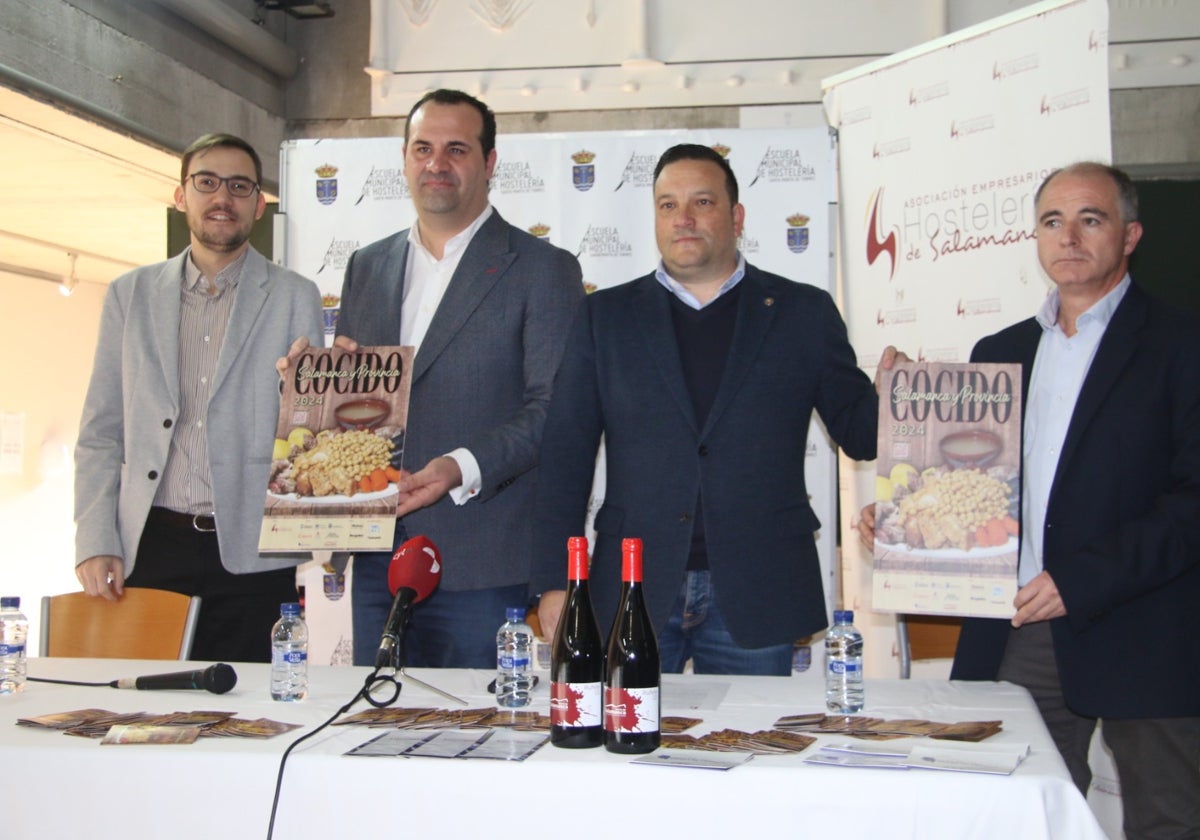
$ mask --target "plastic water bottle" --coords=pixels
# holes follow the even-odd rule
[[[281,616],[272,628],[272,661],[270,691],[273,701],[300,701],[306,697],[308,681],[307,670],[307,654],[308,632],[306,624],[300,615],[300,603],[282,603]]]
[[[792,668],[793,673],[802,673],[808,671],[811,665],[812,655],[812,636],[807,636],[795,642],[793,647]]]
[[[497,633],[497,657],[496,702],[500,707],[523,707],[531,704],[533,643],[534,637],[531,627],[525,623],[525,609],[521,607],[508,607],[506,611],[506,620]]]
[[[826,659],[826,703],[829,710],[839,713],[855,713],[861,711],[864,705],[864,695],[862,665],[862,635],[853,625],[853,610],[834,611],[834,623],[827,632],[825,643]]]
[[[28,631],[28,620],[20,609],[20,597],[5,596],[0,599],[0,694],[9,694],[22,691],[25,685],[27,672],[26,657],[26,643]]]

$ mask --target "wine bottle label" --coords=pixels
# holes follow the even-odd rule
[[[550,711],[551,725],[566,728],[579,728],[600,726],[602,722],[602,686],[601,682],[579,683],[552,682],[551,688]]]
[[[659,688],[622,688],[610,687],[605,690],[605,730],[615,732],[645,733],[659,731]]]

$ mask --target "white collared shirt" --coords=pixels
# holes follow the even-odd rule
[[[746,264],[743,255],[738,251],[736,268],[732,275],[722,284],[717,293],[708,303],[702,304],[690,290],[669,275],[661,258],[655,273],[657,281],[686,305],[695,310],[699,310],[714,302],[720,297],[737,285],[744,277]]]
[[[468,246],[477,232],[494,212],[490,203],[470,225],[447,241],[441,259],[436,259],[420,240],[419,222],[410,228],[408,238],[409,245],[401,314],[400,344],[413,346],[418,352],[450,282]],[[477,495],[482,486],[481,470],[476,458],[468,449],[460,447],[446,454],[456,461],[462,474],[462,484],[450,490],[449,495],[454,502],[460,505]]]
[[[1131,283],[1128,273],[1121,282],[1077,319],[1075,335],[1068,337],[1057,322],[1060,304],[1057,288],[1046,298],[1035,317],[1043,329],[1037,350],[1029,387],[1024,421],[1022,495],[1022,539],[1019,570],[1019,585],[1026,585],[1043,570],[1044,529],[1050,489],[1057,470],[1062,448],[1081,388],[1108,324]]]
[[[471,224],[446,242],[441,259],[435,258],[420,239],[419,222],[410,227],[408,238],[409,246],[404,286],[399,340],[401,344],[419,349],[438,307],[467,247],[484,222],[492,215],[493,209],[490,203]]]

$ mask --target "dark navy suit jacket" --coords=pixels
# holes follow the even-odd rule
[[[820,525],[809,503],[804,474],[809,423],[814,407],[834,440],[855,459],[875,456],[877,399],[871,382],[857,366],[841,317],[828,293],[748,266],[741,284],[733,339],[717,395],[703,427],[698,424],[684,379],[670,311],[669,293],[651,275],[589,296],[578,312],[557,379],[543,439],[532,582],[534,592],[565,588],[566,538],[583,532],[598,442],[605,437],[606,491],[595,521],[597,533],[590,587],[598,620],[605,629],[615,613],[620,586],[620,542],[626,536],[644,540],[645,597],[655,625],[661,632],[685,574],[698,496],[702,499],[708,560],[725,620],[736,642],[748,648],[788,642],[823,628],[827,621],[814,535]]]
[[[584,294],[579,263],[569,253],[512,226],[493,211],[468,244],[414,360],[404,459],[405,468],[415,471],[457,447],[468,448],[479,463],[483,485],[479,495],[460,507],[448,497],[404,517],[409,535],[425,534],[437,545],[445,564],[440,587],[458,591],[522,584],[528,580],[533,492],[540,438],[553,380],[572,317]],[[346,269],[337,331],[365,345],[398,344],[405,279],[408,229],[355,251]]]
[[[1044,536],[1044,564],[1062,596],[1068,615],[1051,621],[1055,652],[1066,702],[1079,715],[1118,718],[1200,716],[1200,323],[1131,287],[1113,315],[1083,385],[1067,433],[1050,494]],[[951,677],[959,679],[996,679],[1010,624],[1002,620],[969,619],[964,624]],[[973,362],[1021,362],[1026,393],[1042,328],[1032,318],[977,342]]]

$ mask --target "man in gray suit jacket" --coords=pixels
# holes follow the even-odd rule
[[[87,594],[116,600],[127,585],[171,590],[203,597],[192,657],[201,660],[269,661],[269,632],[282,602],[295,600],[294,567],[304,556],[259,554],[257,546],[279,406],[278,380],[273,364],[298,334],[319,345],[324,340],[320,296],[314,283],[270,263],[250,246],[248,236],[264,209],[259,155],[243,140],[221,133],[198,138],[184,153],[175,207],[185,213],[191,234],[191,248],[171,260],[134,270],[116,279],[108,288],[75,457],[76,573]]]
[[[594,520],[597,534],[590,579],[592,597],[601,622],[615,614],[620,590],[620,545],[623,537],[641,537],[645,549],[644,590],[659,640],[663,671],[679,671],[690,657],[697,673],[789,674],[793,641],[825,627],[827,620],[814,533],[820,525],[809,503],[804,474],[807,432],[815,408],[833,439],[854,459],[875,457],[877,398],[871,382],[858,367],[841,318],[828,293],[754,268],[736,250],[744,216],[730,164],[709,147],[686,144],[670,148],[657,162],[654,183],[656,238],[663,261],[655,274],[589,296],[577,315],[558,376],[544,434],[531,589],[543,593],[538,613],[544,628],[555,628],[563,600],[565,541],[583,531],[598,442],[605,436],[606,497]]]
[[[401,478],[397,545],[408,535],[425,535],[439,547],[445,565],[439,589],[417,606],[406,639],[405,663],[411,666],[494,668],[494,636],[508,606],[524,606],[529,570],[533,492],[541,433],[553,379],[574,311],[583,294],[580,265],[571,255],[506,223],[488,202],[488,183],[496,161],[494,116],[484,103],[459,91],[438,90],[417,101],[406,123],[404,164],[419,221],[413,227],[356,251],[347,264],[336,340],[341,346],[406,344],[417,347],[405,444],[406,475]],[[371,664],[392,602],[386,583],[390,554],[362,554],[355,556],[352,583],[355,663]]]

